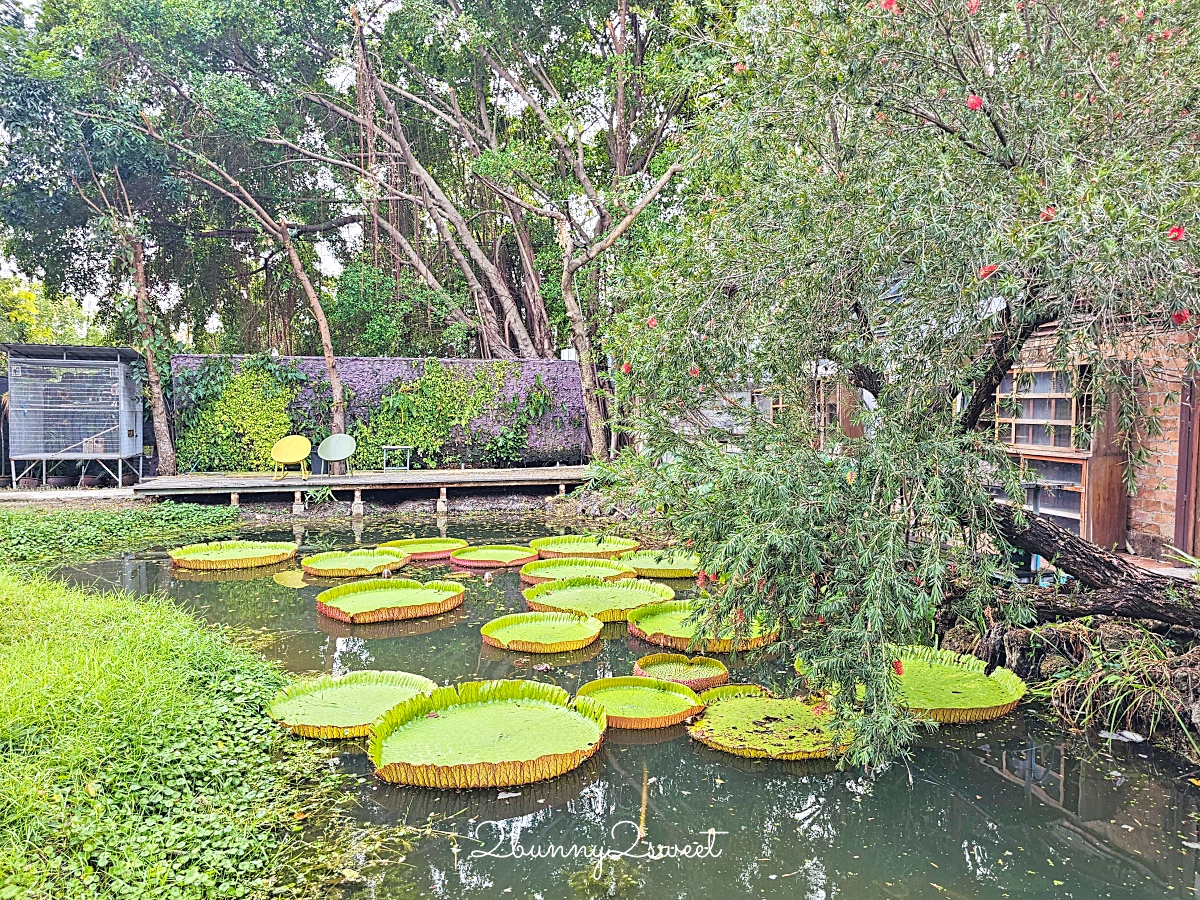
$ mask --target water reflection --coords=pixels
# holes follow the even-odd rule
[[[923,739],[908,763],[896,764],[873,781],[820,763],[778,763],[736,759],[692,743],[682,728],[653,732],[615,732],[588,765],[555,781],[508,791],[436,792],[385,785],[372,777],[361,744],[340,748],[338,766],[361,777],[359,814],[368,821],[433,825],[453,836],[425,839],[399,864],[372,871],[350,896],[380,900],[410,896],[563,898],[575,896],[849,898],[918,897],[1001,898],[1200,897],[1196,869],[1198,793],[1174,758],[1139,745],[1117,745],[1110,753],[1092,749],[1026,710],[995,723],[944,729]],[[187,580],[172,574],[164,552],[130,554],[63,571],[78,582],[140,594],[165,593],[206,619],[264,633],[268,652],[294,672],[344,672],[370,668],[411,670],[446,684],[478,677],[537,678],[573,689],[584,680],[631,672],[634,659],[656,649],[610,626],[597,643],[575,654],[531,657],[485,647],[478,627],[492,617],[524,609],[516,573],[497,573],[490,583],[476,574],[462,580],[468,592],[463,607],[430,620],[351,627],[318,617],[314,600],[322,586],[272,569],[248,580]],[[254,537],[296,539],[324,548],[438,534],[477,542],[519,542],[552,532],[539,519],[432,518],[365,525],[360,535],[347,528],[264,529]],[[685,846],[716,830],[713,859],[613,859],[600,883],[590,880],[587,858],[513,859],[516,852],[554,846],[628,847],[640,826],[652,843]],[[740,659],[736,680],[769,683],[786,665]],[[428,580],[450,572],[444,564],[405,568],[403,575]],[[686,597],[687,582],[672,584]]]

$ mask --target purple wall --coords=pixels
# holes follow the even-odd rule
[[[586,458],[588,440],[579,366],[575,361],[553,360],[515,360],[509,363],[512,369],[497,398],[498,402],[525,395],[534,384],[538,374],[553,397],[554,409],[531,425],[525,463],[560,462],[578,463]],[[348,431],[353,420],[365,420],[391,383],[416,381],[421,375],[424,361],[420,359],[381,357],[340,357],[337,362],[339,374],[345,386],[353,395],[347,411]],[[280,362],[291,362],[315,384],[327,383],[324,362],[322,357],[281,357]],[[183,370],[199,368],[209,356],[197,354],[179,354],[172,357],[172,374],[176,379]],[[485,440],[499,430],[501,423],[485,414],[469,424],[469,431]],[[494,365],[492,360],[460,359],[441,359],[445,367],[469,373],[481,366]],[[296,400],[303,406],[313,407],[312,388],[302,388]],[[245,357],[235,355],[227,357],[235,362]]]

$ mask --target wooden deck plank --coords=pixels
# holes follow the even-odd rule
[[[313,475],[306,481],[296,472],[276,481],[271,473],[229,473],[162,476],[146,480],[133,487],[136,497],[152,497],[236,493],[286,492],[324,487],[336,489],[418,489],[552,486],[560,484],[576,485],[588,480],[587,466],[555,466],[551,467],[492,469],[436,469],[358,472],[346,475]]]

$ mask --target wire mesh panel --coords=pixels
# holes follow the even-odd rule
[[[116,458],[133,456],[141,453],[141,402],[128,366],[117,362],[88,362],[12,359],[10,363],[10,424],[11,456],[15,458]]]

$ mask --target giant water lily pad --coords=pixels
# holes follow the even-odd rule
[[[317,609],[323,615],[350,624],[361,624],[419,618],[444,613],[462,604],[465,590],[460,584],[446,581],[421,582],[407,579],[378,579],[337,586],[321,592],[317,597]]]
[[[639,577],[648,578],[681,579],[695,577],[700,566],[700,557],[696,554],[676,549],[666,550],[640,550],[624,553],[617,557],[619,561],[631,566],[636,570]]]
[[[637,660],[634,667],[634,674],[638,676],[660,679],[684,685],[694,691],[703,691],[726,683],[730,677],[727,667],[717,659],[699,656],[689,658],[685,655],[670,653],[659,653],[645,656]]]
[[[609,727],[625,729],[649,729],[670,727],[703,712],[704,705],[694,691],[683,685],[661,679],[631,676],[599,679],[586,683],[579,688],[577,696],[591,698],[604,707]]]
[[[599,619],[569,613],[549,612],[531,612],[503,616],[492,620],[482,626],[481,631],[485,643],[492,646],[524,653],[557,653],[578,650],[598,640],[603,624]]]
[[[347,577],[376,575],[386,571],[392,571],[400,568],[408,561],[408,556],[398,550],[386,548],[348,550],[346,551],[331,551],[304,558],[302,562],[302,568],[306,574],[323,577]]]
[[[672,601],[638,608],[629,613],[629,632],[635,636],[654,644],[678,650],[688,650],[695,644],[705,652],[731,652],[735,649],[742,652],[758,649],[773,642],[779,635],[778,627],[769,627],[758,621],[751,622],[735,640],[732,624],[714,636],[701,640],[696,637],[696,624],[689,621],[698,607],[689,601]]]
[[[774,693],[765,687],[755,684],[734,683],[736,684],[727,684],[707,689],[699,693],[700,698],[707,706],[722,700],[744,697],[763,697],[774,698]]]
[[[448,558],[453,551],[468,547],[468,542],[457,538],[439,537],[404,539],[386,542],[378,545],[383,548],[397,549],[409,556],[411,560],[438,560]]]
[[[383,715],[373,730],[368,753],[379,777],[390,782],[437,788],[505,787],[546,780],[576,768],[598,751],[606,731],[604,707],[586,697],[571,698],[564,689],[537,681],[473,681],[407,700]]]
[[[520,578],[523,583],[531,585],[541,584],[552,581],[589,577],[611,582],[636,577],[635,569],[613,560],[577,558],[556,558],[535,561],[523,565],[520,571]]]
[[[767,697],[735,695],[724,699],[716,698],[707,708],[703,717],[688,730],[693,738],[709,747],[739,756],[788,760],[809,759],[833,756],[847,745],[847,739],[836,740],[830,728],[835,715],[828,704],[820,700],[776,699]]]
[[[614,558],[620,554],[636,550],[639,546],[638,542],[630,539],[601,535],[564,535],[539,538],[530,542],[530,546],[536,550],[541,559],[551,559],[567,557],[578,558],[605,559]]]
[[[528,546],[510,545],[482,545],[458,549],[451,552],[450,559],[453,563],[465,567],[495,569],[522,565],[537,558],[537,552]]]
[[[1007,668],[999,667],[986,675],[986,664],[978,658],[925,647],[902,647],[897,651],[901,664],[898,679],[904,700],[913,712],[925,718],[944,723],[966,723],[984,721],[1006,715],[1016,707],[1028,689],[1025,682]]]
[[[604,622],[625,622],[630,610],[653,603],[668,601],[674,599],[674,592],[670,587],[643,580],[628,578],[610,582],[598,577],[576,577],[567,579],[547,581],[524,590],[524,596],[529,607],[536,611],[550,612],[559,611],[593,616]]]
[[[437,687],[436,683],[422,676],[404,672],[380,671],[363,671],[349,674],[339,678],[324,675],[312,681],[298,682],[276,694],[267,709],[269,715],[295,732],[307,737],[330,739],[360,737],[368,734],[372,723],[387,710],[416,695],[430,692]]]
[[[221,541],[186,546],[169,550],[168,554],[176,566],[187,569],[208,570],[239,569],[271,565],[293,558],[297,551],[297,544],[292,542],[234,541]]]

